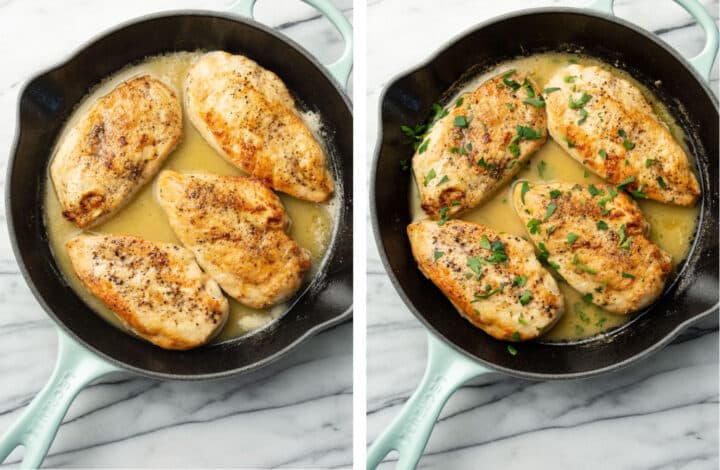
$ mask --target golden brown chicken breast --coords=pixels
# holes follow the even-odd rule
[[[523,163],[546,141],[546,121],[543,100],[538,87],[526,77],[514,71],[508,71],[484,83],[474,91],[465,94],[448,108],[447,115],[437,120],[418,147],[412,161],[415,178],[420,192],[423,209],[434,218],[446,218],[479,205],[520,170]]]
[[[571,156],[590,170],[614,184],[626,183],[625,188],[638,196],[676,205],[690,206],[696,203],[700,193],[699,184],[690,166],[688,157],[682,148],[674,139],[665,124],[660,121],[639,89],[630,82],[598,67],[592,66],[571,65],[559,71],[549,80],[548,87],[560,88],[547,96],[548,127],[551,136],[565,148]]]
[[[292,97],[279,77],[246,57],[216,51],[204,55],[190,67],[185,80],[185,104],[189,119],[208,143],[233,164],[277,190],[305,200],[320,202],[327,200],[333,191],[333,185],[322,148],[298,114]]]
[[[65,218],[80,228],[86,228],[101,222],[120,208],[149,180],[155,175],[164,161],[182,137],[182,117],[181,104],[174,91],[161,81],[145,74],[122,84],[100,99],[66,133],[59,144],[50,166],[51,177]]]
[[[462,315],[474,325],[497,339],[513,341],[522,341],[535,338],[548,329],[560,318],[564,309],[563,298],[554,279],[535,257],[532,245],[519,237],[507,234],[499,234],[482,225],[453,219],[441,225],[429,219],[409,224],[407,230],[414,257],[420,270],[444,293]]]
[[[625,314],[639,310],[649,305],[661,294],[668,274],[672,268],[671,257],[648,239],[649,225],[634,200],[610,184],[582,185],[565,183],[541,184],[518,182],[513,189],[513,203],[516,211],[527,226],[531,238],[540,251],[540,257],[545,260],[575,289],[609,312]]]
[[[194,260],[191,252],[177,245],[150,241],[135,237],[119,235],[81,235],[67,242],[66,248],[75,271],[82,282],[93,294],[104,302],[126,326],[138,335],[163,348],[181,350],[193,348],[206,343],[224,326],[228,315],[228,303],[216,282],[203,272]]]
[[[187,175],[165,170],[159,176],[157,186],[160,203],[167,214],[171,227],[185,246],[193,251],[199,263],[220,285],[225,292],[242,303],[254,308],[266,308],[287,300],[299,289],[304,273],[310,268],[310,255],[285,233],[289,220],[279,198],[257,179],[241,176],[220,176],[204,174]]]

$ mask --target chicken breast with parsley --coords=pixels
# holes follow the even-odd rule
[[[551,327],[564,312],[563,298],[555,280],[536,258],[531,244],[516,235],[500,234],[482,225],[453,219],[441,225],[434,221],[426,219],[409,225],[407,229],[414,257],[421,272],[433,282],[453,304],[460,314],[474,325],[497,339],[512,341],[523,341],[535,338]]]
[[[487,81],[471,92],[465,94],[440,115],[447,114],[434,123],[426,136],[420,143],[412,161],[415,178],[419,188],[423,209],[435,219],[450,217],[481,204],[495,191],[506,183],[521,169],[522,165],[546,140],[546,120],[543,100],[538,87],[526,77],[512,70]]]
[[[146,240],[137,237],[121,235],[81,235],[67,242],[66,248],[75,272],[84,285],[110,308],[126,327],[138,335],[165,349],[182,350],[193,348],[208,342],[221,330],[227,319],[229,306],[217,283],[201,270],[190,251],[177,245]]]
[[[103,221],[127,203],[138,190],[157,173],[162,164],[181,139],[182,135],[182,116],[181,105],[175,91],[161,81],[148,75],[144,75],[123,83],[97,101],[64,135],[50,165],[50,174],[65,218],[80,228],[87,228]]]
[[[672,267],[671,257],[648,239],[649,225],[635,201],[611,184],[583,185],[566,183],[542,184],[519,182],[513,187],[512,200],[516,211],[528,228],[528,233],[540,252],[540,257],[556,270],[573,288],[592,299],[593,303],[612,313],[626,314],[643,309],[660,296]]]
[[[242,304],[255,308],[266,308],[285,301],[300,288],[304,273],[310,268],[310,254],[286,234],[290,221],[278,196],[256,179],[242,176],[221,176],[206,174],[183,174],[165,170],[159,176],[157,186],[159,200],[168,217],[171,227],[183,244],[194,253],[200,265],[219,283],[223,290]]]
[[[629,81],[596,66],[569,65],[552,76],[547,86],[559,89],[547,95],[548,129],[553,139],[560,143],[570,155],[591,171],[614,184],[626,183],[626,189],[651,199],[666,203],[684,206],[693,206],[700,195],[700,188],[689,162],[689,158],[665,125],[654,112],[650,104],[639,89]]]
[[[316,202],[326,201],[333,192],[333,184],[322,148],[299,115],[293,99],[285,85],[277,75],[244,56],[215,51],[202,55],[189,69],[184,83],[186,108],[189,119],[205,140],[230,162],[275,189],[301,199]]]

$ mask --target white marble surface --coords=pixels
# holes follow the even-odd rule
[[[718,469],[718,334],[716,317],[684,333],[674,344],[649,359],[612,375],[582,381],[533,383],[493,374],[462,388],[449,400],[420,463],[420,468],[485,469]],[[380,93],[392,77],[423,61],[447,40],[476,23],[499,14],[528,7],[549,5],[584,6],[584,1],[513,0],[495,1],[445,0],[440,8],[434,0],[370,0],[368,4],[368,139],[367,162],[369,168],[377,131],[377,105]],[[395,293],[380,262],[368,220],[368,332],[367,347],[368,443],[372,441],[397,413],[422,376],[426,356],[426,342],[424,330]],[[615,13],[656,33],[687,56],[699,51],[703,43],[703,32],[682,9],[669,0],[619,0]],[[717,19],[718,1],[702,1]],[[713,72],[713,89],[718,89],[717,63]],[[392,469],[392,463],[385,463],[381,468]]]
[[[49,467],[162,467],[327,468],[352,466],[352,325],[347,323],[315,337],[284,360],[247,377],[204,383],[158,382],[126,376],[96,385],[82,392],[71,408],[45,463]],[[232,0],[138,0],[106,1],[0,0],[0,109],[0,157],[4,172],[14,133],[18,86],[31,75],[59,61],[88,39],[119,22],[148,13],[181,8],[224,10]],[[0,224],[0,435],[5,430],[48,379],[56,353],[55,329],[25,286],[11,251],[3,214]],[[341,53],[340,39],[326,20],[318,20],[316,12],[297,0],[260,0],[256,12],[260,20],[283,31],[327,63]],[[335,0],[349,18],[352,14],[352,0]],[[8,461],[16,466],[18,451]]]

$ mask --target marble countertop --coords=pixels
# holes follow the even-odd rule
[[[284,359],[256,373],[239,378],[201,383],[160,382],[129,376],[101,382],[80,393],[61,428],[44,465],[50,467],[237,467],[346,468],[352,466],[352,323],[346,323],[314,338]],[[19,86],[33,74],[63,59],[87,40],[113,25],[148,13],[187,8],[223,11],[232,0],[124,0],[119,2],[31,0],[0,0],[0,57],[4,58],[0,74],[0,157],[4,171],[15,131],[16,103]],[[0,228],[0,435],[8,428],[48,379],[56,356],[56,333],[52,322],[40,308],[22,279],[10,248],[3,208]],[[341,53],[341,40],[330,24],[309,7],[296,0],[284,0],[280,9],[277,0],[259,2],[255,12],[259,20],[284,32],[327,64]],[[349,18],[352,14],[352,0],[335,0]],[[16,450],[6,464],[15,466],[20,452]]]
[[[470,383],[450,398],[431,437],[419,466],[423,468],[462,469],[486,468],[493,469],[718,469],[718,322],[716,316],[684,332],[672,345],[645,361],[615,373],[592,379],[567,382],[527,382],[494,373]],[[380,93],[392,77],[425,60],[446,41],[475,24],[503,13],[535,6],[584,6],[585,1],[509,0],[499,2],[460,0],[444,0],[441,11],[436,1],[369,0],[368,7],[368,91],[367,165],[369,169],[377,134],[377,107]],[[426,334],[418,321],[413,317],[393,289],[379,259],[368,218],[368,240],[367,439],[369,444],[389,422],[421,380],[426,358]],[[700,51],[704,40],[703,32],[683,9],[669,0],[618,0],[615,14],[654,32],[686,56]],[[702,2],[717,20],[718,0]],[[718,67],[716,63],[712,76],[713,90],[718,90]],[[390,469],[394,464],[388,461],[379,468]]]

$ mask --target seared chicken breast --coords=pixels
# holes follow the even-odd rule
[[[108,94],[99,99],[66,133],[59,145],[50,166],[50,174],[65,218],[80,228],[86,228],[99,223],[118,210],[149,180],[155,175],[166,158],[182,138],[182,117],[181,104],[175,92],[161,81],[148,75],[144,75],[121,84]]]
[[[551,136],[565,148],[571,156],[593,172],[614,184],[626,183],[625,188],[647,198],[676,205],[690,206],[696,203],[700,193],[699,184],[690,166],[688,157],[637,87],[630,82],[598,67],[592,66],[571,65],[556,73],[549,81],[548,87],[560,89],[547,95],[548,128]]]
[[[522,165],[546,140],[546,121],[540,89],[528,78],[513,71],[509,71],[484,83],[473,91],[465,94],[448,108],[447,115],[436,121],[418,147],[412,161],[414,174],[420,193],[423,210],[434,218],[446,218],[481,204],[496,190],[507,182],[521,169]]]
[[[326,164],[326,158],[320,145],[298,114],[293,99],[280,78],[246,57],[218,51],[205,54],[190,67],[184,82],[186,111],[190,120],[206,141],[231,163],[277,190],[305,200],[320,202],[327,200],[333,191],[333,183]]]
[[[228,303],[216,282],[201,270],[195,261],[191,252],[177,245],[150,241],[135,237],[120,235],[81,235],[67,242],[66,247],[75,272],[84,285],[97,297],[105,303],[126,326],[138,335],[165,349],[185,350],[199,346],[209,341],[225,324],[228,314]]]
[[[672,268],[671,257],[648,239],[649,225],[635,201],[610,184],[582,185],[565,183],[537,184],[518,182],[513,189],[513,202],[516,212],[523,220],[533,241],[540,251],[540,257],[553,267],[570,285],[597,305],[612,313],[625,314],[639,310],[649,305],[661,294],[668,275]]]
[[[257,179],[241,176],[220,176],[204,174],[187,175],[165,170],[159,176],[157,186],[159,201],[168,216],[171,227],[185,246],[194,253],[199,263],[220,285],[225,292],[245,305],[255,308],[266,308],[287,300],[299,289],[304,274],[310,267],[309,251],[301,248],[285,232],[290,222],[279,198]]]
[[[564,309],[563,298],[554,279],[535,257],[532,245],[518,236],[506,234],[499,234],[484,226],[459,220],[452,220],[441,225],[429,219],[409,224],[407,230],[414,257],[420,270],[448,297],[460,314],[476,326],[497,339],[513,341],[521,341],[533,339],[549,328],[560,318]]]

